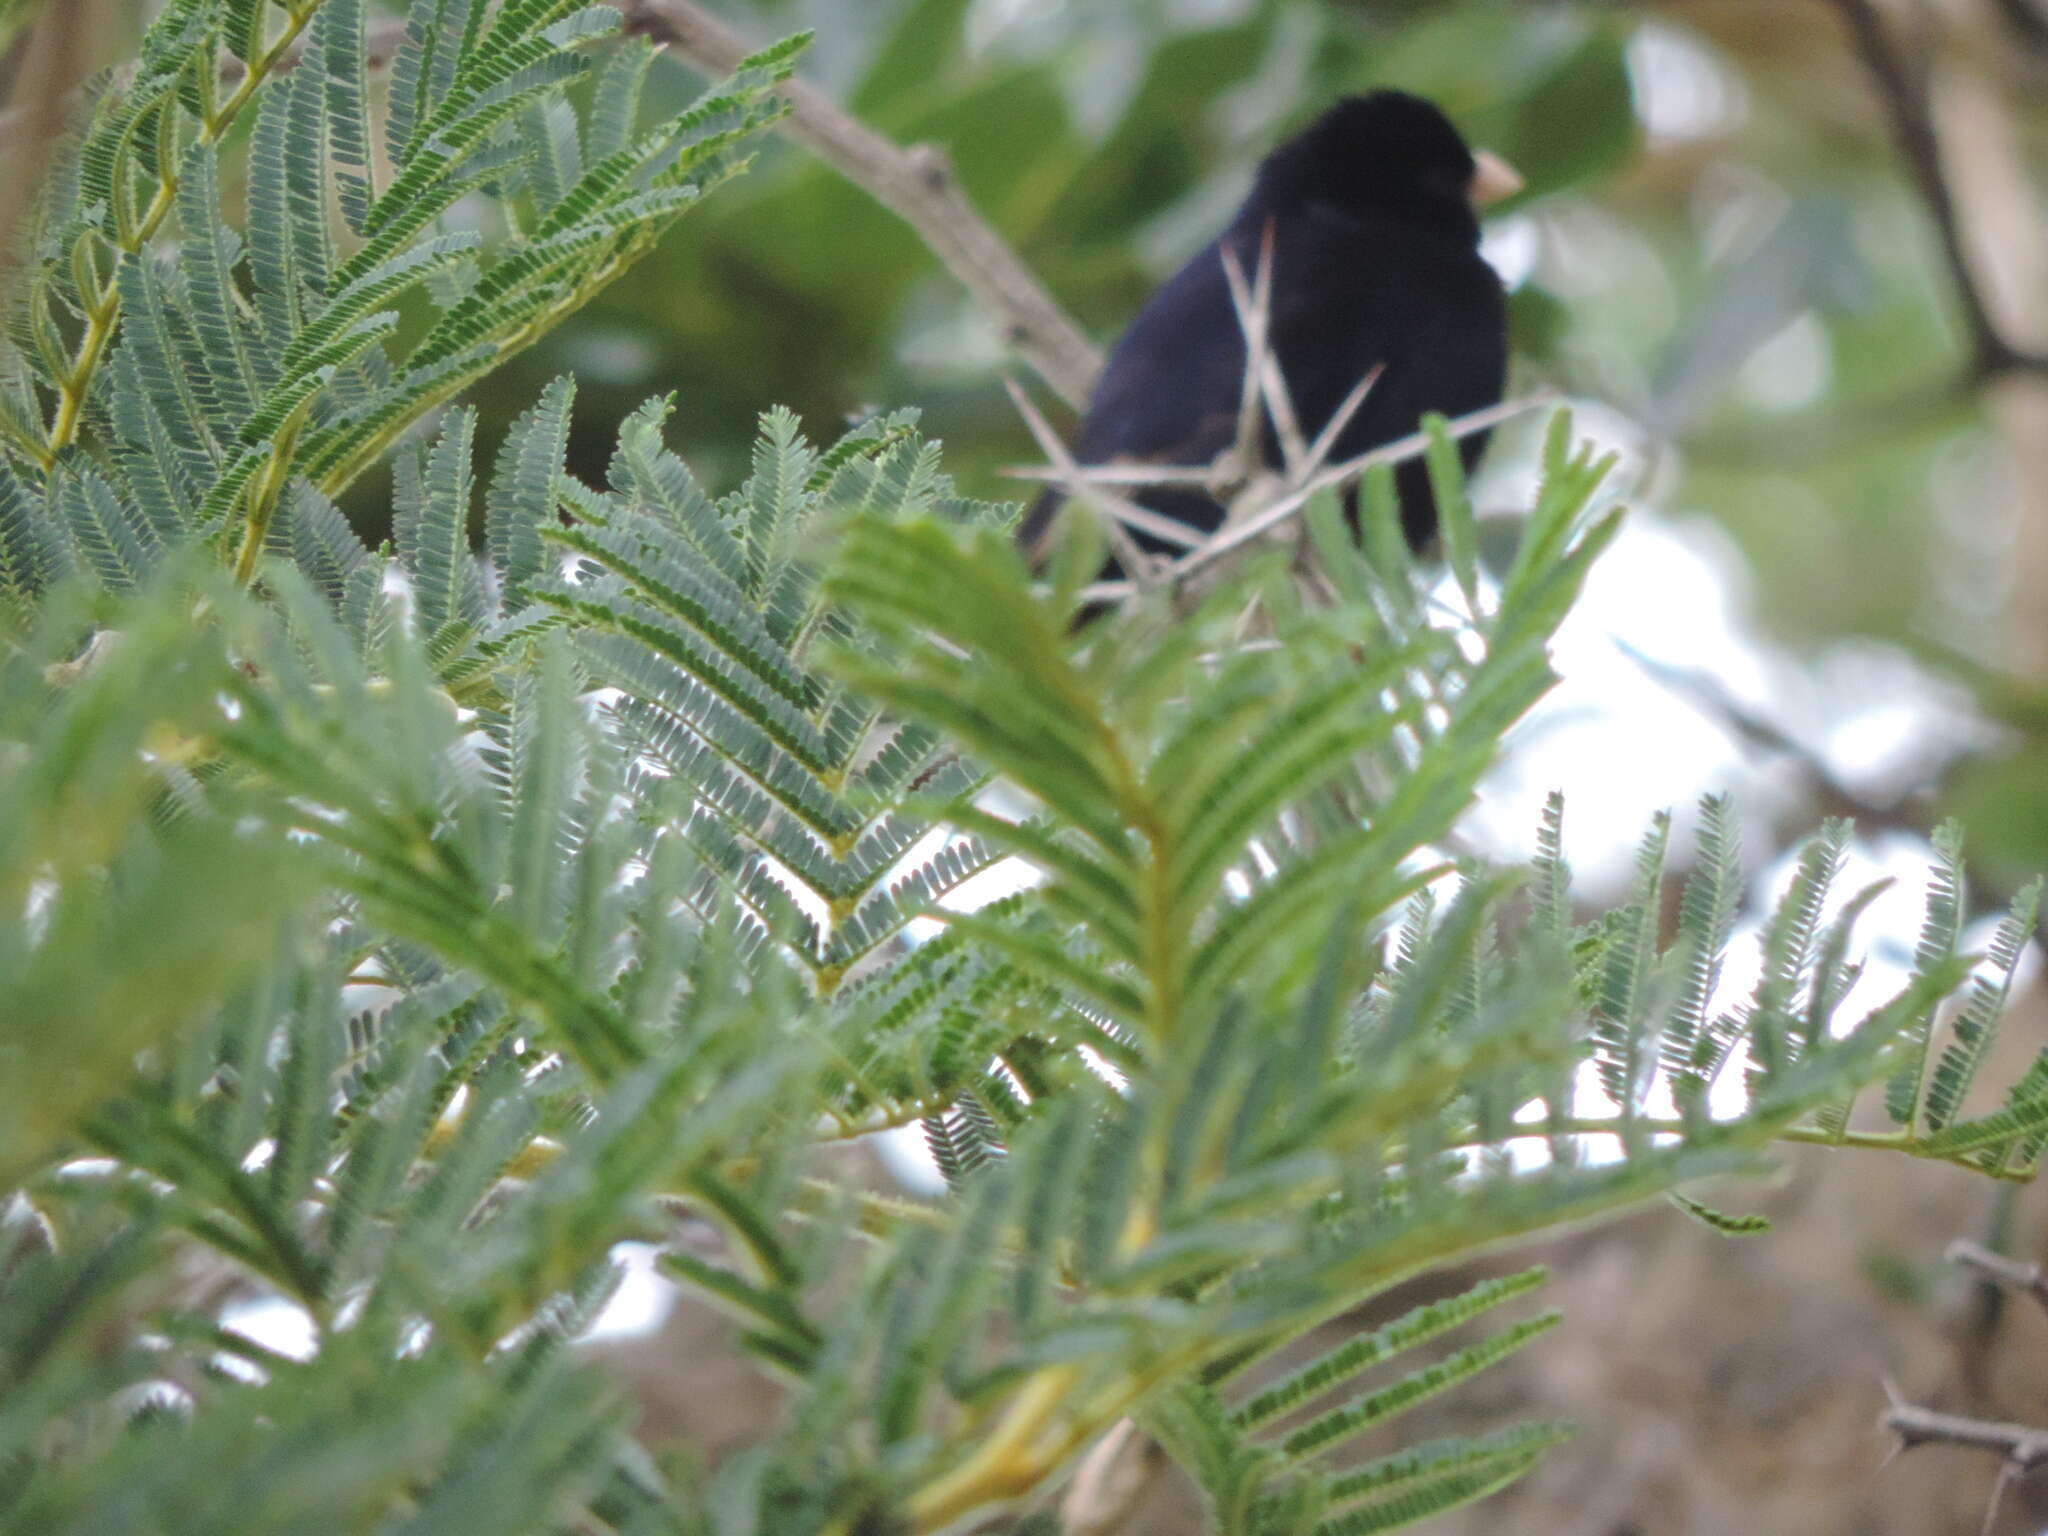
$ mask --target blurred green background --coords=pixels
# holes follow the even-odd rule
[[[1106,345],[1150,289],[1221,226],[1263,151],[1341,93],[1392,84],[1428,95],[1527,175],[1527,191],[1489,220],[1486,247],[1512,288],[1516,388],[1557,387],[1626,455],[1627,493],[1651,529],[1665,519],[1693,557],[1640,579],[1716,586],[1730,615],[1727,632],[1616,637],[1690,674],[1752,674],[1725,689],[1795,744],[1774,749],[1692,693],[1729,748],[1690,774],[1648,774],[1663,805],[1762,771],[1773,845],[1832,808],[1921,828],[1947,807],[1970,815],[1974,856],[2000,882],[2048,863],[2048,780],[2031,754],[2044,720],[2045,491],[2019,439],[2048,417],[1999,397],[2048,389],[2048,377],[1973,378],[1950,270],[1836,8],[1824,0],[1682,0],[1678,4],[1314,3],[1310,0],[768,0],[715,7],[752,41],[813,29],[805,73],[898,143],[942,143],[970,196],[1084,326]],[[1036,456],[999,383],[1022,366],[908,227],[795,145],[779,141],[605,298],[491,383],[485,425],[500,427],[557,371],[577,373],[582,468],[599,475],[613,421],[653,390],[677,393],[676,435],[714,484],[737,474],[759,410],[783,402],[818,426],[882,405],[918,404],[970,494],[1017,495],[997,468]],[[1968,236],[1988,251],[1983,278],[2016,342],[2039,344],[2048,322],[2048,255],[2037,174],[2048,129],[2048,44],[2025,25],[2031,0],[1958,0],[1900,34],[1938,49],[1934,99]],[[1511,513],[1520,490],[1515,431],[1498,444],[1481,508]],[[697,82],[667,60],[656,76],[678,104]],[[1612,684],[1583,709],[1639,718]],[[1577,750],[1653,754],[1654,744],[1615,740]]]
[[[1753,835],[1777,849],[1831,811],[1919,834],[1947,811],[1968,818],[1972,862],[1997,888],[2048,864],[2048,368],[1976,375],[1951,269],[1843,18],[1858,0],[1670,0],[1632,5],[1461,0],[714,0],[709,6],[753,43],[813,31],[802,71],[895,142],[942,144],[970,197],[1084,327],[1106,346],[1150,289],[1221,227],[1264,151],[1342,93],[1392,84],[1430,96],[1527,176],[1527,191],[1489,218],[1485,248],[1512,289],[1516,389],[1555,388],[1575,405],[1581,426],[1622,451],[1637,550],[1609,557],[1612,603],[1585,616],[1597,634],[1554,706],[1528,784],[1498,797],[1494,825],[1531,825],[1539,777],[1598,802],[1618,790],[1611,831],[1578,855],[1613,865],[1649,810],[1733,787],[1753,810]],[[821,433],[875,407],[918,405],[968,494],[1018,496],[999,468],[1038,457],[1000,383],[1005,370],[1026,378],[1062,427],[1072,423],[905,224],[797,145],[777,138],[623,282],[488,382],[479,400],[484,449],[557,372],[577,374],[576,468],[599,479],[616,421],[653,392],[676,394],[675,439],[711,485],[737,477],[761,410],[788,404]],[[2007,340],[2048,357],[2048,19],[2041,0],[1871,0],[1927,83],[1964,242]],[[91,66],[125,58],[149,0],[77,0],[63,35]],[[1525,495],[1531,421],[1498,434],[1480,507],[1509,521]],[[387,527],[389,486],[373,474],[354,489],[348,510],[371,535]],[[650,81],[655,104],[681,106],[703,82],[666,57]],[[1566,770],[1594,760],[1615,770],[1580,787]],[[37,10],[0,4],[0,35]],[[1609,734],[1557,733],[1597,715]]]
[[[1318,4],[1297,0],[1146,0],[1125,4],[1016,0],[827,0],[719,8],[754,40],[814,28],[805,72],[896,141],[945,145],[969,194],[1087,329],[1107,343],[1151,289],[1226,219],[1260,153],[1339,94],[1389,83],[1427,94],[1528,176],[1528,191],[1493,221],[1491,242],[1514,288],[1518,378],[1606,401],[1683,450],[1679,498],[1711,511],[1743,545],[1772,625],[1790,634],[1905,633],[1929,621],[1931,554],[1962,534],[1936,515],[1986,445],[1971,393],[1950,384],[1964,362],[1937,251],[1855,67],[1821,3],[1717,8],[1780,13],[1789,57],[1735,52],[1684,13],[1602,5]],[[793,144],[777,143],[625,282],[496,385],[485,410],[506,417],[557,370],[578,373],[593,455],[616,416],[656,389],[678,392],[679,430],[710,477],[735,470],[761,408],[780,402],[821,423],[885,402],[922,405],[957,474],[977,491],[1004,493],[993,467],[1035,455],[997,380],[1007,361],[991,328],[905,225]],[[692,87],[683,69],[659,69],[678,103]],[[1808,67],[1817,43],[1830,77]]]

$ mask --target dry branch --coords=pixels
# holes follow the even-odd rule
[[[1316,493],[1352,482],[1370,468],[1422,456],[1428,448],[1428,434],[1418,431],[1308,476],[1303,483],[1242,519],[1224,524],[1204,545],[1178,560],[1170,573],[1178,580],[1247,543],[1298,512]],[[1557,401],[1555,393],[1543,391],[1475,411],[1450,421],[1447,434],[1455,440],[1489,428],[1520,414]]]
[[[2021,1424],[1977,1419],[1894,1402],[1884,1414],[1883,1427],[1897,1436],[1900,1452],[1929,1443],[1953,1444],[1992,1452],[2001,1457],[2000,1472],[1989,1499],[1980,1529],[1980,1536],[1990,1536],[2003,1495],[2010,1484],[2048,1465],[2048,1431]]]
[[[849,114],[816,85],[792,78],[781,89],[791,109],[781,128],[906,221],[948,269],[999,324],[1006,339],[1064,400],[1077,408],[1085,404],[1103,363],[1100,352],[965,196],[942,149],[927,143],[900,148]],[[752,50],[737,33],[689,0],[615,0],[625,17],[627,30],[665,45],[698,69],[713,75],[726,75]]]
[[[1996,1253],[1971,1240],[1959,1239],[1950,1244],[1944,1255],[1948,1261],[1976,1271],[1993,1282],[2030,1295],[2041,1306],[2048,1309],[2048,1275],[2040,1264],[2027,1262]]]
[[[2020,371],[2048,372],[2048,357],[2022,349],[2007,338],[1994,318],[1970,256],[1934,124],[1924,69],[1911,61],[1892,36],[1874,0],[1829,0],[1847,25],[1857,51],[1873,83],[1906,166],[1933,219],[1946,263],[1950,268],[1970,340],[1972,373],[1982,382]]]
[[[2048,1430],[2017,1424],[1946,1413],[1907,1404],[1894,1404],[1884,1413],[1884,1428],[1897,1435],[1907,1449],[1927,1443],[1947,1443],[1996,1452],[2023,1473],[2048,1464]]]
[[[1104,531],[1122,566],[1141,584],[1150,581],[1153,563],[1133,539],[1129,530],[1135,527],[1173,543],[1188,535],[1188,529],[1109,490],[1086,484],[1064,444],[1015,379],[1003,380],[1016,408],[1061,477],[1067,494],[1099,514]]]

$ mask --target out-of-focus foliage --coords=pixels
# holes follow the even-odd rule
[[[1386,83],[1430,93],[1529,175],[1529,198],[1583,186],[1623,165],[1638,141],[1623,53],[1631,23],[1558,14],[1505,16],[1482,25],[1460,5],[1424,22],[1370,24],[1335,7],[1270,1],[1206,6],[1000,6],[961,0],[864,0],[852,5],[723,7],[737,24],[762,32],[803,22],[819,30],[806,70],[894,140],[943,143],[970,195],[1083,323],[1107,340],[1159,279],[1219,228],[1259,154],[1341,92]],[[990,328],[899,220],[800,151],[786,149],[727,197],[690,240],[671,242],[654,260],[661,279],[613,293],[555,350],[531,359],[533,385],[566,362],[621,403],[683,369],[694,381],[683,406],[701,454],[740,454],[762,391],[820,419],[877,399],[917,397],[962,475],[1029,454],[1029,443],[996,382],[1002,359]],[[1532,292],[1517,325],[1539,342],[1555,328],[1552,300]]]
[[[1339,93],[1388,83],[1428,94],[1529,177],[1527,193],[1495,214],[1492,231],[1515,286],[1516,347],[1526,375],[1610,401],[1699,448],[1685,459],[1703,495],[1754,552],[1782,616],[1822,630],[1910,619],[1927,528],[1916,496],[1901,495],[1899,468],[1968,421],[1967,395],[1842,453],[1786,413],[1809,409],[1830,415],[1949,378],[1957,350],[1943,323],[1932,250],[1883,140],[1850,141],[1789,81],[1747,82],[1741,64],[1672,17],[1604,5],[1331,5],[1275,0],[1197,5],[1017,5],[948,0],[866,0],[854,5],[723,7],[757,32],[807,19],[821,30],[807,70],[896,140],[944,143],[968,191],[1086,325],[1110,337],[1159,278],[1219,227],[1258,155]],[[530,360],[535,385],[572,356],[590,388],[609,371],[622,398],[688,371],[691,434],[707,451],[740,454],[761,389],[821,418],[872,399],[918,397],[961,474],[1029,450],[993,378],[999,355],[986,325],[903,225],[801,152],[788,148],[657,260],[660,278],[609,296],[559,353]],[[1794,560],[1864,536],[1884,518],[1858,580],[1813,593]],[[1743,441],[1767,433],[1801,462],[1763,467]],[[1741,375],[1760,347],[1797,325],[1777,358]],[[1785,19],[1786,28],[1824,29],[1818,13]]]
[[[1261,152],[1338,94],[1386,83],[1424,92],[1529,175],[1529,191],[1488,219],[1488,247],[1512,285],[1517,385],[1553,385],[1592,405],[1655,510],[1710,522],[1741,557],[1763,628],[1806,657],[1852,634],[2006,664],[2000,605],[2042,600],[2001,588],[2012,531],[1999,433],[1971,384],[1951,286],[1928,216],[1900,163],[1866,75],[1827,6],[1394,3],[1248,0],[1106,5],[1076,0],[875,0],[729,4],[716,8],[755,37],[798,23],[819,29],[806,71],[897,140],[943,143],[969,193],[1087,327],[1108,342],[1155,283],[1220,227]],[[915,398],[969,490],[998,495],[997,466],[1038,457],[997,384],[1007,360],[986,319],[899,221],[794,146],[783,146],[688,234],[665,244],[643,282],[607,295],[580,324],[514,367],[526,393],[571,367],[602,416],[623,412],[646,390],[682,383],[679,423],[706,469],[738,465],[763,395],[825,421],[875,402]],[[2048,850],[2037,780],[2017,755],[1971,766],[1950,788],[2007,889]],[[1992,6],[1959,7],[1950,45],[2001,101],[2019,145],[2038,152],[2048,127],[2041,63]],[[1515,475],[1487,504],[1511,512],[1531,444],[1508,432],[1493,457]],[[1919,783],[1967,748],[1959,740],[1925,746]],[[587,465],[607,450],[595,434],[575,446]],[[1949,732],[1940,715],[1920,715],[1915,730]]]
[[[1377,1382],[1363,1375],[1522,1296],[1541,1276],[1480,1283],[1250,1388],[1239,1377],[1304,1331],[1428,1267],[1712,1175],[1745,1171],[1771,1138],[1880,1146],[2028,1178],[2048,1141],[2048,1095],[2033,1072],[1992,1115],[1959,1117],[2030,916],[2017,917],[1938,1062],[1928,1046],[1933,1010],[1962,984],[1954,863],[1936,871],[1914,977],[1875,1010],[1847,1009],[1855,911],[1821,922],[1845,832],[1831,827],[1770,919],[1762,974],[1746,1002],[1716,1004],[1738,858],[1717,809],[1672,942],[1657,935],[1667,827],[1652,829],[1630,903],[1578,925],[1552,811],[1528,875],[1429,861],[1513,722],[1551,682],[1544,649],[1620,515],[1587,516],[1607,467],[1554,424],[1528,536],[1501,591],[1460,621],[1402,558],[1389,477],[1371,482],[1372,556],[1351,545],[1333,499],[1312,514],[1337,601],[1306,608],[1270,562],[1181,615],[1155,602],[1076,633],[1073,591],[1099,554],[1083,542],[1051,597],[1035,592],[994,507],[960,502],[905,419],[882,420],[821,451],[772,414],[745,484],[713,501],[659,441],[659,404],[627,421],[605,492],[559,468],[568,387],[539,401],[488,480],[489,554],[468,551],[472,420],[451,413],[408,491],[397,554],[352,553],[362,588],[280,553],[248,594],[188,550],[115,595],[87,569],[39,603],[0,674],[0,885],[28,918],[9,932],[8,1264],[0,1272],[0,1516],[22,1531],[428,1528],[825,1531],[873,1521],[951,1530],[1058,1487],[1076,1452],[1135,1415],[1199,1483],[1218,1531],[1331,1535],[1404,1526],[1512,1482],[1566,1431],[1541,1421],[1347,1464],[1331,1455],[1540,1337],[1555,1317],[1527,1318]],[[666,1246],[664,1268],[737,1314],[792,1407],[706,1487],[681,1446],[640,1445],[600,1377],[568,1347],[609,1291],[615,1243],[673,1239],[678,1213],[716,1235]],[[926,1205],[873,1200],[806,1176],[817,1145],[922,1119],[950,1192]],[[271,1295],[301,1310],[314,1347],[295,1360],[222,1327],[220,1297]],[[970,916],[935,905],[998,854],[1035,866],[1039,882]],[[1894,1133],[1850,1127],[1857,1089],[1883,1077]],[[1282,644],[1241,644],[1238,614],[1256,594]],[[994,775],[1037,806],[1017,820],[979,798]],[[1620,1112],[1589,1122],[1575,1106],[1590,1071]],[[183,1293],[171,1257],[214,1278]]]

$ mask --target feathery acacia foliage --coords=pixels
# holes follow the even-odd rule
[[[1384,1530],[1479,1495],[1520,1473],[1563,1431],[1542,1423],[1350,1465],[1331,1453],[1538,1336],[1535,1317],[1365,1383],[1359,1379],[1527,1291],[1523,1276],[1345,1338],[1275,1382],[1258,1368],[1273,1350],[1428,1266],[1749,1163],[1766,1138],[1881,1140],[1825,1118],[1854,1087],[1890,1071],[1961,967],[1935,948],[1900,999],[1841,1021],[1841,961],[1817,925],[1836,848],[1828,833],[1769,923],[1756,996],[1704,1025],[1736,871],[1717,809],[1672,944],[1625,909],[1574,931],[1554,832],[1532,878],[1552,917],[1516,925],[1514,881],[1428,861],[1504,727],[1546,680],[1530,597],[1584,568],[1605,526],[1579,520],[1598,473],[1554,430],[1546,505],[1573,528],[1464,633],[1348,569],[1372,602],[1305,609],[1275,572],[1253,573],[1283,645],[1231,647],[1231,601],[1170,623],[1136,614],[1071,634],[1068,602],[1037,595],[984,509],[956,501],[907,419],[886,419],[818,451],[773,416],[748,483],[713,502],[660,443],[658,406],[625,425],[611,490],[573,486],[552,456],[570,391],[557,385],[522,424],[485,488],[495,550],[526,550],[525,580],[449,532],[475,478],[460,412],[400,478],[409,533],[335,583],[277,551],[250,595],[188,556],[125,599],[64,586],[7,667],[9,889],[42,914],[15,957],[28,1005],[15,1081],[62,1085],[0,1148],[24,1201],[10,1278],[17,1436],[62,1416],[100,1425],[94,1455],[31,1471],[9,1497],[35,1528],[82,1529],[107,1518],[108,1478],[223,1531],[379,1507],[401,1486],[455,1501],[478,1465],[519,1468],[522,1509],[639,1507],[681,1521],[699,1492],[638,1467],[616,1408],[564,1347],[603,1292],[613,1242],[662,1236],[667,1193],[724,1233],[725,1256],[675,1247],[664,1267],[732,1312],[799,1404],[746,1494],[795,1530],[866,1512],[942,1529],[1053,1481],[1077,1450],[1132,1416],[1201,1478],[1219,1530]],[[63,1347],[98,1309],[118,1309],[169,1245],[304,1309],[323,1343],[311,1361],[275,1359],[193,1303],[112,1364]],[[939,1206],[901,1206],[806,1181],[799,1158],[818,1138],[921,1117],[954,1189]],[[2030,1100],[1898,1145],[2014,1174],[2030,1171],[2040,1110]],[[210,1489],[186,1488],[190,1452],[107,1424],[103,1404],[171,1381],[204,1434]],[[865,919],[858,964],[832,966],[847,928],[847,857],[892,817],[886,916]],[[967,916],[930,903],[997,851],[1036,867],[1038,883]],[[1655,1121],[1646,1104],[1660,1058],[1691,1104],[1744,1053],[1743,1111]],[[209,880],[206,914],[136,954],[135,930]],[[1617,1120],[1576,1119],[1572,1079],[1587,1064],[1619,1090]],[[406,1439],[318,1435],[371,1400]],[[230,1508],[218,1487],[273,1474],[290,1493]],[[81,1057],[77,1021],[110,1012],[128,1029]],[[1997,976],[1971,991],[1970,1019],[1996,1021]],[[1957,1069],[1931,1079],[1926,1124],[1950,1106]],[[979,851],[914,853],[941,826]],[[1629,1149],[1615,1162],[1582,1155],[1596,1129]],[[1533,1134],[1550,1138],[1544,1167],[1506,1155]],[[919,945],[904,930],[921,913],[946,927]],[[853,1271],[860,1305],[822,1304]],[[90,631],[120,639],[71,662]]]
[[[593,47],[620,25],[617,9],[565,0],[415,0],[385,115],[388,176],[369,155],[362,0],[178,0],[150,29],[133,76],[104,88],[82,137],[49,185],[10,323],[16,342],[0,395],[5,598],[18,606],[69,566],[85,565],[113,589],[132,587],[165,545],[201,539],[225,550],[246,582],[294,485],[332,498],[417,422],[578,307],[644,252],[683,210],[744,164],[738,146],[779,112],[768,88],[787,73],[800,38],[761,53],[687,111],[646,130],[635,124],[647,43],[623,45],[603,73],[607,94],[586,128],[562,93],[592,69]],[[487,192],[509,232],[497,242],[452,221],[460,197]],[[246,199],[238,211],[223,207],[222,156],[246,119]],[[223,46],[244,64],[231,91],[218,75]],[[400,326],[400,310],[425,298],[431,319]],[[328,197],[337,195],[347,230],[330,227]]]
[[[1877,1008],[1849,1010],[1855,910],[1830,904],[1844,834],[1824,831],[1762,927],[1763,969],[1746,1000],[1722,995],[1744,884],[1726,807],[1709,801],[1673,935],[1660,930],[1667,829],[1652,831],[1624,906],[1576,923],[1554,804],[1527,872],[1441,854],[1504,734],[1550,682],[1546,646],[1618,517],[1560,415],[1519,553],[1495,583],[1461,560],[1462,614],[1429,599],[1376,471],[1357,545],[1328,498],[1304,514],[1334,597],[1309,603],[1277,563],[1254,560],[1179,613],[1164,594],[1084,620],[1085,535],[1037,582],[1008,542],[1008,510],[959,499],[909,412],[878,417],[819,447],[773,411],[742,485],[707,491],[666,443],[664,400],[627,419],[602,487],[564,469],[574,381],[549,385],[485,465],[459,391],[631,260],[765,118],[786,48],[658,128],[636,121],[646,48],[600,40],[616,13],[533,0],[416,0],[379,123],[370,119],[357,4],[176,0],[52,187],[13,319],[0,478],[0,967],[9,1003],[0,1120],[0,1528],[43,1531],[954,1529],[1051,1500],[1083,1452],[1130,1420],[1195,1476],[1217,1531],[1347,1536],[1409,1524],[1504,1485],[1568,1432],[1544,1421],[1357,1459],[1361,1439],[1542,1336],[1531,1271],[1360,1326],[1329,1326],[1425,1269],[1753,1165],[1772,1138],[1882,1146],[2023,1179],[2048,1145],[2048,1086],[2037,1068],[1989,1115],[1964,1110],[2034,916],[2030,894],[1969,975],[1956,848],[1945,840],[1912,980]],[[642,1437],[576,1341],[608,1294],[619,1242],[655,1243],[665,1273],[734,1317],[785,1411],[718,1468]],[[949,1187],[931,1202],[890,1201],[818,1175],[820,1147],[919,1122]],[[331,499],[345,481],[392,465],[394,546],[368,549]],[[234,1301],[298,1308],[314,1348],[288,1357],[226,1326]],[[1852,1128],[1856,1092],[1883,1081],[1897,1132]],[[504,215],[491,240],[448,220],[471,189]],[[246,218],[219,218],[225,154],[247,163]],[[1477,550],[1465,497],[1443,480],[1452,549]],[[975,906],[962,887],[1002,863],[1010,893]],[[595,67],[602,85],[582,115],[561,88]]]

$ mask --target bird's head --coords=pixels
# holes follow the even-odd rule
[[[1477,235],[1477,209],[1520,188],[1520,178],[1498,156],[1471,150],[1444,114],[1428,101],[1401,91],[1383,90],[1341,99],[1299,134],[1272,150],[1259,170],[1259,191],[1268,207],[1315,205],[1362,217],[1391,214],[1422,217],[1437,226]]]

